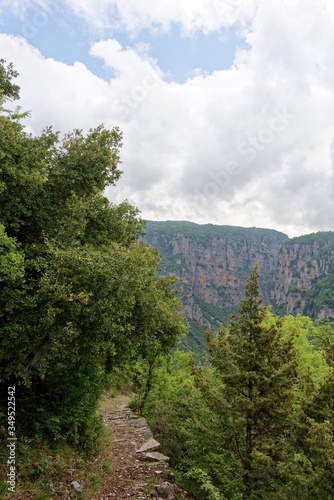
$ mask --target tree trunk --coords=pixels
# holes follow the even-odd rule
[[[146,403],[146,401],[152,386],[153,374],[154,365],[154,361],[149,361],[148,363],[149,367],[148,370],[148,374],[146,382],[145,389],[142,400],[140,404],[139,411],[142,412]]]
[[[251,462],[253,448],[252,435],[252,425],[251,420],[252,416],[250,415],[248,418],[246,429],[246,450],[244,466],[244,470],[243,481],[244,485],[243,500],[250,498],[252,487],[251,488],[252,465],[252,460]]]

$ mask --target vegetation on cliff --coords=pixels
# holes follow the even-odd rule
[[[275,230],[252,227],[254,228],[247,228],[235,226],[208,224],[202,224],[202,225],[187,221],[147,221],[147,232],[150,238],[155,235],[163,233],[167,235],[174,235],[179,233],[191,238],[204,241],[211,238],[233,238],[237,239],[244,238],[258,238],[270,236],[274,234],[283,241],[288,238],[286,235]]]

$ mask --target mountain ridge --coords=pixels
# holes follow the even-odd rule
[[[264,304],[272,306],[273,311],[281,315],[302,313],[310,315],[314,319],[326,318],[334,320],[334,284],[334,231],[321,232],[290,238],[285,234],[276,230],[253,227],[249,228],[211,224],[198,224],[186,221],[147,221],[145,241],[151,245],[159,248],[162,256],[161,265],[161,274],[174,275],[178,278],[180,288],[183,294],[183,311],[190,321],[190,336],[196,344],[204,345],[202,329],[198,327],[206,323],[217,329],[222,325],[226,325],[244,296],[244,287],[251,270],[258,264],[260,275],[260,288]]]

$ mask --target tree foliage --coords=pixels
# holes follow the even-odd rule
[[[223,432],[226,438],[225,447],[232,453],[239,465],[238,472],[242,486],[243,498],[258,498],[261,490],[275,488],[274,479],[277,473],[277,464],[282,458],[286,436],[294,425],[293,413],[294,395],[294,387],[297,382],[297,360],[292,338],[282,339],[282,325],[279,321],[268,327],[263,324],[267,309],[260,304],[258,282],[258,272],[256,268],[251,274],[245,290],[246,297],[241,303],[239,314],[235,315],[227,329],[221,329],[217,341],[211,332],[207,333],[212,356],[212,362],[224,386],[225,408],[221,410],[225,419]]]
[[[175,280],[156,275],[160,258],[157,251],[138,241],[145,227],[138,210],[125,201],[119,205],[112,204],[103,194],[106,187],[115,185],[122,173],[119,167],[122,135],[117,127],[109,130],[102,126],[87,131],[75,130],[62,138],[49,127],[38,138],[27,134],[17,116],[6,112],[1,106],[0,123],[0,325],[1,332],[0,371],[1,397],[6,398],[7,384],[20,386],[20,412],[25,414],[26,432],[38,432],[56,440],[63,439],[79,443],[95,414],[96,405],[101,393],[106,372],[130,359],[150,357],[169,350],[186,329],[186,323],[180,314],[180,300],[175,297]],[[11,65],[6,67],[2,61],[0,65],[0,102],[18,98],[19,89],[12,81],[16,74]]]
[[[260,498],[267,499],[313,498],[326,499],[332,498],[333,489],[334,419],[334,388],[333,377],[334,353],[333,332],[330,324],[316,323],[304,316],[278,318],[262,305],[258,288],[258,273],[255,268],[250,277],[240,308],[227,327],[222,329],[217,337],[208,329],[207,334],[212,364],[200,365],[186,353],[175,353],[174,360],[154,370],[152,388],[144,409],[145,414],[185,485],[194,490],[200,499],[223,499]]]

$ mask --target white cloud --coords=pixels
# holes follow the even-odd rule
[[[98,29],[122,27],[131,32],[143,29],[151,29],[168,30],[174,22],[181,25],[183,32],[189,34],[199,30],[206,33],[217,30],[223,27],[229,27],[237,22],[244,23],[248,21],[253,14],[256,4],[256,0],[202,0],[169,0],[162,2],[157,2],[153,0],[109,0],[96,0],[92,2],[88,0],[66,0],[69,7],[78,15],[85,19],[89,25]],[[117,13],[117,22],[115,27],[115,17]]]
[[[215,29],[215,23],[228,23],[248,19],[253,15],[247,36],[250,50],[239,53],[233,66],[228,70],[214,72],[210,75],[195,74],[182,84],[167,82],[157,64],[143,48],[125,48],[114,38],[93,44],[91,54],[102,59],[114,74],[110,82],[102,81],[79,62],[71,66],[44,57],[27,42],[1,35],[0,48],[4,58],[12,61],[20,73],[23,107],[33,111],[29,125],[36,133],[49,123],[64,132],[75,127],[86,129],[101,122],[109,126],[118,125],[124,132],[123,164],[124,176],[117,187],[109,190],[109,196],[118,202],[126,197],[140,208],[146,218],[162,219],[173,218],[227,224],[274,227],[292,235],[315,230],[333,229],[332,216],[334,209],[333,115],[334,105],[332,94],[334,75],[332,60],[334,8],[331,1],[295,0],[258,0],[256,11],[252,2],[231,2],[231,14],[214,19],[212,12],[218,8],[216,2],[168,2],[167,6],[145,1],[136,4],[129,0],[118,4],[100,0],[93,4],[84,1],[66,0],[93,24],[112,5],[118,5],[119,20],[130,29],[155,26],[168,27],[171,22],[180,22],[186,31]]]
[[[29,8],[36,8],[41,9],[47,11],[49,10],[51,5],[50,0],[1,0],[0,5],[0,13],[4,11],[9,9],[16,15],[23,19],[26,13]]]
[[[2,34],[0,38],[0,45],[3,56],[7,61],[13,61],[15,69],[19,72],[18,82],[21,87],[21,104],[24,110],[32,110],[31,117],[27,123],[34,133],[40,133],[45,126],[53,125],[56,130],[66,131],[75,128],[82,128],[86,129],[99,123],[104,115],[105,103],[108,98],[108,84],[91,73],[82,63],[78,62],[71,66],[49,58],[45,59],[38,50],[34,48],[23,39]]]
[[[52,10],[66,5],[79,17],[83,19],[92,30],[101,30],[110,29],[114,30],[123,29],[133,32],[137,32],[143,29],[160,30],[169,30],[173,23],[179,24],[185,34],[191,34],[198,30],[208,33],[225,27],[229,27],[236,23],[245,24],[251,19],[256,8],[257,0],[166,0],[162,2],[157,2],[153,0],[106,0],[58,0],[54,2],[50,0],[1,0],[0,11],[9,8],[15,13],[23,17],[28,9],[39,8],[46,10]]]

